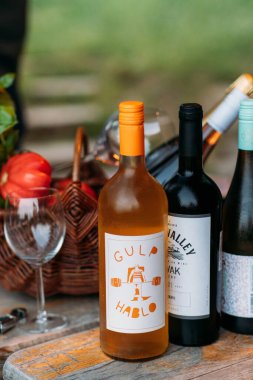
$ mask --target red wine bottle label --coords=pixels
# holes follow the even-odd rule
[[[248,98],[243,92],[236,88],[231,91],[224,99],[220,105],[211,113],[207,120],[207,122],[212,128],[221,133],[224,133],[228,128],[234,122],[238,116],[240,105],[241,101]]]
[[[210,313],[210,246],[211,224],[211,218],[210,214],[200,215],[189,215],[169,214],[168,219],[168,253],[169,269],[169,314],[178,318],[197,319],[207,318]]]
[[[253,318],[253,257],[249,256],[243,256],[231,254],[232,253],[223,252],[222,286],[221,310],[225,313],[234,316],[248,318]]]
[[[107,329],[118,332],[130,334],[150,332],[162,328],[165,324],[165,307],[166,303],[165,296],[164,241],[165,241],[164,232],[140,236],[122,236],[105,233],[106,271],[106,325]]]

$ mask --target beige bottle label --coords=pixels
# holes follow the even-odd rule
[[[165,324],[165,283],[164,260],[164,232],[140,236],[122,236],[105,233],[106,271],[106,325],[107,329],[118,332],[130,334],[150,332],[162,328]]]

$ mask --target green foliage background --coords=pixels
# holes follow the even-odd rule
[[[220,92],[242,72],[253,72],[253,49],[252,45],[253,27],[253,0],[90,0],[30,0],[29,24],[23,69],[24,79],[24,94],[27,83],[36,75],[55,75],[94,73],[99,79],[101,86],[97,100],[104,110],[104,117],[108,116],[120,100],[131,97],[139,98],[150,104],[161,106],[169,111],[175,118],[178,104],[183,101],[199,101],[209,108],[213,101],[208,94],[208,89],[215,84],[221,85],[216,92]]]
[[[253,4],[252,0],[149,0],[70,0],[31,0],[31,32],[27,49],[28,53],[38,59],[42,55],[47,54],[51,56],[47,67],[33,66],[37,71],[46,70],[61,72],[89,69],[91,62],[96,62],[95,66],[105,72],[110,68],[121,70],[125,69],[143,73],[152,70],[162,70],[169,76],[179,75],[185,78],[200,71],[216,78],[228,78],[232,75],[251,68],[253,55],[252,42],[253,24],[252,20]],[[66,55],[66,61],[56,59]],[[69,59],[74,60],[69,68]]]

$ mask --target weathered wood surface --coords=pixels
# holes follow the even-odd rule
[[[62,97],[69,100],[70,97],[74,98],[81,97],[92,97],[98,95],[100,91],[100,83],[97,77],[90,74],[84,75],[72,75],[42,76],[34,78],[28,85],[28,88],[26,88],[26,96],[30,101],[34,103],[34,99],[39,101],[55,98],[60,98]]]
[[[164,379],[187,380],[193,379],[210,380],[224,379],[235,380],[243,379],[248,380],[253,379],[253,337],[238,335],[223,331],[219,340],[212,345],[200,348],[187,348],[171,345],[167,353],[163,356],[153,360],[132,362],[116,361],[103,354],[99,347],[99,333],[98,328],[88,331],[75,334],[17,352],[9,357],[4,367],[4,380],[52,380],[56,379],[73,380],[86,379],[90,380],[107,379]]]
[[[101,116],[102,112],[101,108],[95,103],[82,102],[82,103],[69,104],[51,105],[34,105],[29,107],[25,112],[27,121],[28,127],[33,129],[37,128],[50,129],[59,127],[60,131],[62,127],[67,126],[71,127],[72,126],[89,122],[89,123],[93,123],[98,121]]]
[[[90,328],[94,327],[98,325],[98,296],[92,296],[84,297],[80,296],[55,296],[48,299],[46,303],[47,310],[54,313],[59,313],[67,316],[69,323],[66,327],[59,331],[43,334],[25,334],[20,328],[15,328],[3,335],[0,335],[0,379],[2,367],[6,359],[14,352],[23,348],[28,347],[60,337],[64,336]],[[36,300],[33,298],[18,292],[12,293],[6,291],[0,287],[0,315],[10,312],[11,309],[19,306],[27,308],[29,315],[30,315],[36,312]]]
[[[96,97],[99,94],[100,84],[97,78],[91,75],[82,75],[78,76],[74,75],[72,76],[45,76],[34,79],[30,84],[26,90],[26,96],[30,101],[28,106],[25,110],[26,120],[28,129],[38,129],[51,130],[57,128],[62,131],[62,127],[70,127],[74,125],[98,122],[101,117],[102,108],[97,104]],[[61,138],[62,132],[60,133]]]

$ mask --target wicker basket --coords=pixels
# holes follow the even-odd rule
[[[77,295],[97,293],[98,289],[98,248],[97,215],[97,201],[84,193],[80,187],[80,168],[81,154],[84,144],[87,149],[87,140],[84,141],[84,134],[82,128],[77,128],[72,178],[72,182],[64,191],[61,196],[65,214],[66,222],[66,237],[62,248],[55,258],[43,266],[44,283],[46,296],[60,293]],[[10,249],[5,241],[3,229],[3,223],[4,211],[2,210],[0,214],[0,282],[7,290],[20,290],[32,295],[36,294],[35,272],[27,263],[17,257]],[[85,177],[89,174],[89,178],[84,178],[88,183],[93,184],[96,189],[101,188],[105,182],[105,178],[95,163],[89,163],[83,166],[81,170]]]

